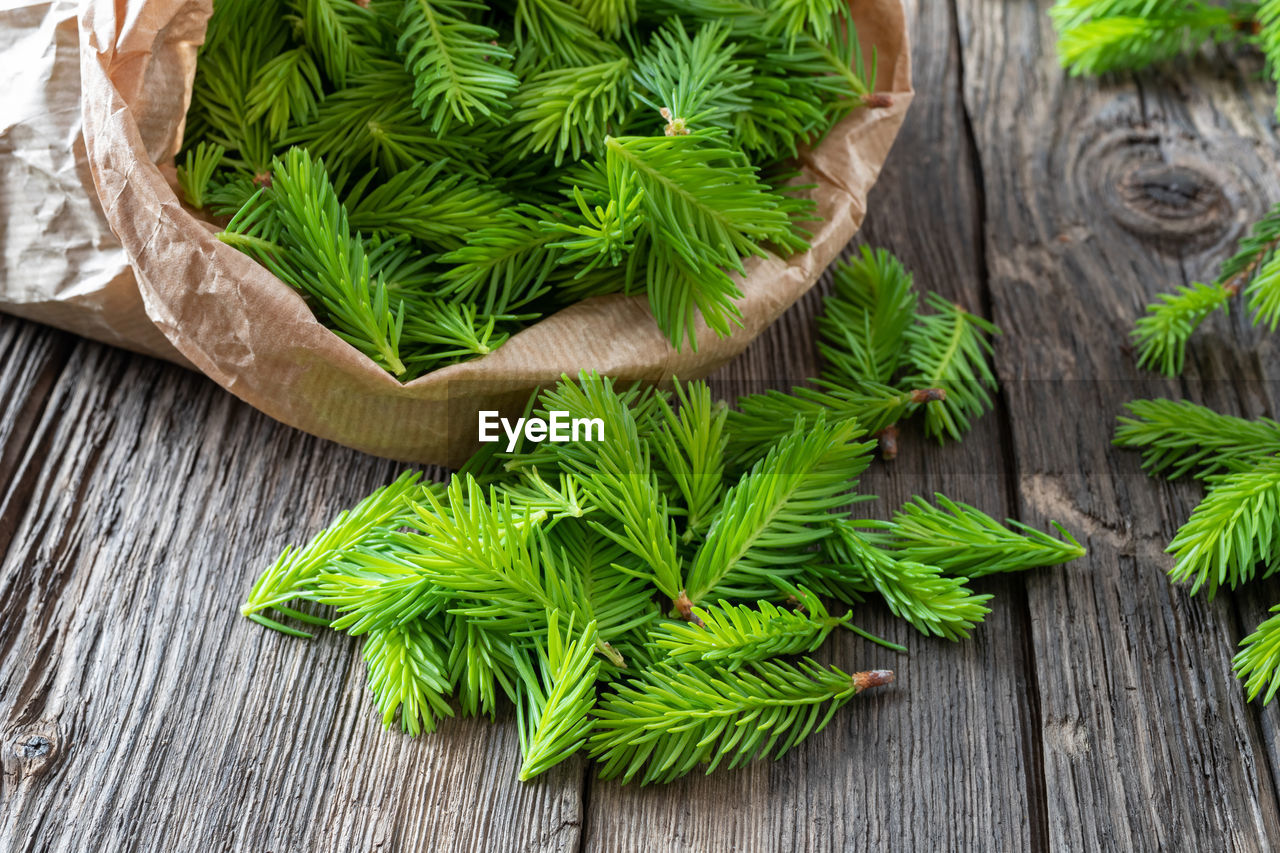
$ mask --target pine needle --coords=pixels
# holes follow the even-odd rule
[[[1172,377],[1182,372],[1184,366],[1186,345],[1191,336],[1207,316],[1220,308],[1226,309],[1232,293],[1224,287],[1197,282],[1187,286],[1178,286],[1173,293],[1162,294],[1146,308],[1146,314],[1136,322],[1132,337],[1138,348],[1138,366],[1156,370]]]
[[[883,531],[889,542],[888,548],[897,560],[937,567],[942,573],[971,579],[994,573],[1022,571],[1068,562],[1084,555],[1086,550],[1057,522],[1050,523],[1063,539],[1056,538],[1012,519],[1003,524],[972,506],[952,501],[940,494],[934,494],[936,506],[917,496],[895,513],[891,522],[883,524],[865,523]]]
[[[1259,563],[1263,566],[1262,576],[1269,576],[1280,564],[1280,539],[1275,526],[1280,518],[1280,458],[1270,457],[1245,470],[1206,478],[1210,489],[1165,550],[1174,555],[1175,564],[1169,575],[1176,582],[1190,582],[1192,595],[1205,585],[1211,599],[1222,585],[1233,589],[1254,577]]]
[[[723,597],[757,599],[769,596],[778,581],[796,573],[795,564],[806,562],[815,555],[807,549],[830,533],[825,524],[831,510],[851,502],[858,477],[870,462],[871,442],[859,442],[865,435],[854,419],[827,424],[823,415],[811,424],[797,422],[795,428],[729,490],[689,571],[686,594],[693,603]]]
[[[549,616],[546,648],[538,647],[538,672],[525,665],[521,674],[524,690],[518,694],[517,723],[523,761],[519,774],[520,781],[527,781],[572,756],[586,741],[593,727],[589,712],[595,704],[595,684],[599,676],[600,664],[594,660],[597,637],[595,623],[589,623],[579,635],[570,640],[561,633],[559,613]],[[573,624],[571,619],[566,630],[573,637]]]
[[[1115,446],[1143,450],[1143,468],[1153,475],[1160,474],[1170,479],[1176,479],[1187,474],[1202,478],[1215,474],[1244,471],[1266,458],[1280,454],[1280,425],[1271,419],[1261,418],[1254,421],[1220,414],[1188,401],[1155,399],[1131,401],[1125,405],[1132,417],[1119,417],[1114,442]]]
[[[1271,703],[1280,687],[1280,604],[1269,611],[1275,614],[1263,622],[1256,630],[1241,642],[1242,650],[1233,658],[1233,665],[1236,676],[1244,680],[1248,698],[1251,702],[1262,694],[1264,704]]]
[[[988,362],[992,347],[987,336],[1001,333],[997,326],[930,292],[925,299],[926,304],[935,313],[917,316],[915,324],[905,332],[906,346],[905,358],[912,372],[902,381],[907,387],[944,390],[945,396],[925,403],[925,433],[941,441],[948,437],[958,440],[970,427],[972,419],[989,410],[992,404],[989,391],[995,387],[995,377]]]
[[[728,767],[736,767],[759,755],[780,755],[825,726],[836,710],[865,687],[892,681],[892,673],[878,671],[850,675],[835,668],[825,668],[807,659],[795,664],[772,661],[749,664],[735,673],[719,667],[660,663],[603,698],[595,713],[596,726],[590,742],[592,756],[602,760],[602,778],[620,777],[624,783],[638,777],[644,784],[669,781],[705,764],[708,774],[727,759]]]
[[[970,632],[991,610],[984,605],[993,597],[989,594],[976,595],[966,586],[964,577],[945,577],[938,567],[896,558],[873,538],[874,534],[861,530],[846,520],[833,520],[830,525],[834,534],[823,540],[823,550],[829,562],[812,567],[812,578],[805,579],[818,589],[825,589],[842,600],[857,601],[862,594],[877,592],[895,615],[906,620],[923,634],[940,636],[954,641],[967,638]]]

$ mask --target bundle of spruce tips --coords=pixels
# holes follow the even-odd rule
[[[786,161],[855,109],[888,106],[888,96],[874,94],[874,57],[866,64],[844,0],[504,0],[216,0],[198,65],[177,177],[188,204],[229,220],[219,238],[253,257],[305,297],[320,321],[401,380],[493,350],[519,327],[592,295],[645,291],[658,324],[674,347],[697,346],[693,323],[699,314],[718,335],[728,335],[739,318],[733,278],[751,255],[807,249],[802,223],[814,219],[813,201],[795,195]]]
[[[666,782],[699,767],[735,766],[763,754],[779,755],[825,726],[837,709],[862,691],[893,679],[889,670],[850,672],[805,658],[836,630],[848,630],[900,652],[905,648],[867,635],[829,602],[854,604],[874,596],[920,632],[959,641],[984,618],[991,595],[975,593],[969,584],[979,576],[1062,563],[1085,553],[1077,541],[1055,523],[1061,539],[947,499],[913,499],[886,522],[851,516],[860,476],[873,459],[874,431],[923,412],[925,432],[940,438],[957,437],[989,407],[987,349],[991,324],[931,294],[924,312],[910,276],[890,254],[869,252],[839,268],[820,328],[827,369],[814,386],[741,398],[736,411],[715,400],[706,382],[675,382],[673,391],[621,387],[591,372],[565,379],[530,405],[544,419],[553,411],[601,423],[597,441],[522,443],[509,452],[489,444],[445,485],[408,472],[339,517],[302,549],[287,549],[255,584],[242,612],[261,624],[305,638],[304,626],[323,626],[363,637],[369,686],[384,723],[416,735],[456,712],[494,715],[503,696],[516,707],[523,779],[534,777],[583,749],[600,762],[602,776]]]

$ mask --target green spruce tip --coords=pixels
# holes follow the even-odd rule
[[[1266,58],[1268,74],[1273,82],[1280,83],[1280,3],[1275,0],[1258,0],[1252,21],[1238,20],[1236,24],[1237,31],[1248,32],[1256,27],[1256,43]],[[1280,118],[1280,103],[1277,103],[1276,114]]]
[[[737,412],[731,414],[730,458],[737,465],[749,464],[782,435],[796,417],[809,420],[824,410],[832,416],[857,417],[867,431],[880,439],[882,454],[889,460],[896,455],[896,422],[924,409],[926,434],[941,440],[961,437],[975,418],[990,410],[996,378],[989,362],[992,348],[987,336],[1000,334],[997,326],[932,293],[926,293],[927,312],[921,311],[910,273],[890,254],[864,248],[860,258],[835,266],[834,287],[819,321],[819,348],[826,364],[816,388],[794,387],[789,394],[772,391],[739,399]]]
[[[728,407],[713,400],[709,386],[704,383],[683,383],[673,380],[678,407],[673,407],[665,398],[659,397],[662,420],[652,436],[653,449],[681,498],[686,527],[681,539],[686,542],[706,533],[725,490],[725,456],[728,440],[726,425],[729,413]]]
[[[403,55],[406,69],[414,76],[413,101],[433,133],[441,133],[454,124],[471,125],[505,110],[509,98],[519,86],[519,78],[505,67],[512,58],[511,53],[497,43],[498,31],[475,22],[475,13],[487,11],[486,4],[469,0],[405,0],[395,26],[398,31],[397,50]]]
[[[512,198],[507,194],[482,184],[476,177],[457,170],[448,158],[429,163],[417,163],[386,177],[385,181],[370,188],[369,181],[378,174],[372,171],[347,196],[345,201],[351,226],[365,234],[386,238],[401,236],[420,241],[424,246],[437,252],[454,251],[466,245],[468,235],[491,224],[496,214],[512,206]]]
[[[752,101],[742,93],[751,86],[750,66],[735,61],[742,44],[731,39],[733,26],[723,21],[706,21],[691,35],[681,19],[673,18],[653,33],[647,46],[636,58],[634,77],[637,85],[633,96],[651,111],[650,116],[658,117],[665,109],[670,117],[664,120],[673,128],[714,127],[733,132],[735,115],[751,109]]]
[[[521,657],[521,677],[526,689],[518,694],[517,719],[522,758],[519,779],[525,782],[573,756],[586,742],[593,726],[589,714],[595,703],[595,686],[602,668],[595,656],[598,639],[594,622],[586,625],[580,635],[575,635],[572,618],[565,628],[570,640],[561,632],[559,615],[557,611],[549,617],[545,646],[538,644],[538,666],[536,671]]]
[[[729,767],[739,766],[759,755],[779,755],[826,726],[837,709],[863,690],[893,681],[893,672],[878,670],[851,674],[804,659],[795,664],[781,661],[752,662],[736,672],[713,666],[659,664],[604,696],[595,710],[595,730],[590,740],[590,754],[602,763],[601,777],[666,783],[704,764],[708,774],[726,760]]]
[[[971,427],[971,420],[990,410],[992,405],[991,391],[997,386],[988,358],[993,349],[988,336],[1001,334],[997,326],[934,293],[927,293],[924,301],[933,313],[917,315],[915,323],[905,332],[906,351],[904,357],[910,373],[900,383],[915,389],[940,389],[945,393],[938,399],[932,399],[925,403],[925,433],[941,442],[948,438],[957,440]]]
[[[1258,576],[1258,565],[1262,566],[1261,577],[1271,576],[1280,566],[1280,541],[1276,527],[1280,514],[1280,457],[1269,457],[1244,470],[1206,477],[1208,492],[1176,534],[1166,550],[1174,555],[1175,563],[1169,574],[1175,582],[1190,582],[1192,595],[1204,587],[1211,599],[1223,585],[1232,589]]]
[[[888,523],[867,522],[883,532],[896,559],[937,567],[944,574],[972,579],[990,574],[1021,571],[1069,562],[1084,555],[1086,550],[1060,523],[1050,522],[1061,540],[1010,518],[1003,524],[971,505],[952,501],[943,495],[935,493],[933,505],[918,495],[902,506]]]
[[[817,556],[808,549],[830,533],[825,524],[832,511],[849,503],[859,477],[869,463],[874,443],[860,440],[866,435],[854,419],[827,424],[822,414],[812,424],[797,420],[795,427],[727,491],[718,513],[713,517],[705,539],[688,569],[685,594],[692,604],[723,598],[764,599],[773,592],[777,580],[796,576],[801,565]]]
[[[439,718],[452,717],[454,713],[447,700],[452,691],[448,665],[448,640],[443,629],[443,619],[414,620],[395,627],[370,632],[361,652],[368,667],[368,684],[384,726],[390,728],[398,718],[402,729],[412,736],[433,731]]]
[[[454,300],[475,302],[486,313],[502,314],[522,308],[547,293],[551,277],[559,263],[561,251],[556,244],[566,239],[558,226],[554,228],[546,226],[550,214],[534,206],[519,206],[498,212],[490,223],[476,228],[470,232],[464,245],[442,256],[441,260],[451,266],[441,274],[439,285],[442,294]]]
[[[1245,471],[1264,459],[1280,454],[1280,425],[1268,418],[1252,420],[1221,414],[1191,402],[1163,399],[1133,400],[1125,405],[1130,415],[1119,417],[1114,442],[1117,447],[1142,450],[1142,465],[1148,473],[1174,479],[1190,474],[1199,479],[1216,474]]]
[[[616,391],[611,380],[584,370],[577,383],[563,381],[553,391],[542,396],[541,406],[567,412],[570,418],[598,418],[603,424],[603,441],[591,443],[545,445],[549,458],[579,479],[608,523],[598,518],[589,519],[590,526],[640,559],[643,568],[627,569],[652,582],[670,601],[679,598],[684,586],[682,561],[678,553],[677,536],[666,496],[661,493],[652,463],[652,454],[629,402],[636,398]]]
[[[241,609],[242,615],[267,626],[299,637],[311,637],[309,633],[291,628],[268,615],[272,611],[312,624],[328,625],[328,621],[297,610],[289,606],[294,600],[305,597],[313,589],[323,571],[337,562],[343,554],[362,545],[387,540],[392,532],[408,522],[414,513],[408,499],[436,486],[421,484],[421,473],[406,471],[392,483],[376,490],[353,508],[339,514],[331,524],[302,548],[286,548],[279,558],[258,579]]]
[[[853,388],[843,387],[825,380],[818,380],[818,388],[798,386],[785,393],[773,390],[738,398],[736,410],[729,412],[728,453],[732,464],[738,467],[750,465],[765,454],[767,450],[792,429],[798,419],[808,424],[821,415],[833,420],[855,419],[871,435],[878,435],[931,400],[945,400],[945,392],[940,389],[922,389],[914,391],[901,391],[892,387],[864,382]]]
[[[787,607],[780,607],[766,600],[760,600],[755,607],[722,599],[715,605],[693,607],[691,615],[697,618],[688,622],[665,621],[651,634],[654,646],[663,650],[671,661],[679,663],[698,662],[722,665],[732,672],[749,662],[766,660],[781,655],[796,655],[815,651],[835,628],[844,627],[866,638],[899,652],[905,652],[906,648],[872,636],[851,624],[852,610],[841,617],[831,615],[816,594],[802,587],[794,587]]]
[[[709,129],[660,137],[608,137],[605,141],[606,174],[611,187],[635,186],[639,191],[646,229],[652,241],[645,281],[655,319],[675,347],[687,340],[691,348],[698,346],[692,322],[696,311],[720,336],[728,335],[739,316],[735,301],[742,294],[723,271],[744,272],[743,259],[752,255],[764,256],[764,243],[787,241],[792,226],[781,198],[760,181],[749,160],[732,146],[723,130]]]
[[[1188,286],[1177,286],[1173,292],[1159,295],[1156,301],[1147,306],[1145,315],[1136,322],[1132,337],[1138,348],[1138,367],[1157,370],[1168,376],[1178,375],[1184,370],[1186,348],[1191,337],[1205,319],[1219,309],[1227,311],[1233,298],[1243,290],[1254,325],[1264,325],[1273,333],[1280,324],[1280,229],[1280,205],[1276,205],[1254,224],[1249,235],[1241,239],[1235,254],[1221,265],[1217,279],[1211,284],[1196,282]]]
[[[874,593],[881,597],[894,615],[905,620],[922,633],[956,641],[967,638],[970,632],[991,611],[985,604],[993,597],[989,594],[976,594],[967,586],[965,577],[946,577],[938,567],[896,558],[889,548],[887,540],[860,528],[849,520],[837,518],[830,520],[831,534],[822,540],[823,561],[806,566],[804,582],[837,598],[852,603],[860,601],[864,595]]]
[[[1269,611],[1273,615],[1260,624],[1256,630],[1241,642],[1241,650],[1233,659],[1234,672],[1238,678],[1245,680],[1245,687],[1250,701],[1262,696],[1263,704],[1269,704],[1280,689],[1280,604]]]
[[[819,337],[818,348],[825,364],[824,377],[833,384],[856,387],[861,384],[890,385],[904,358],[908,332],[918,309],[918,299],[911,275],[895,257],[885,250],[874,250],[864,245],[858,258],[833,266],[833,290],[823,303],[823,312],[818,323]]]
[[[894,612],[924,632],[958,640],[983,619],[989,597],[967,588],[968,576],[1059,562],[1081,551],[1067,533],[1062,541],[938,496],[936,507],[917,499],[889,522],[855,522],[844,517],[873,445],[857,418],[837,417],[820,394],[744,473],[727,465],[735,422],[703,382],[676,383],[672,392],[623,386],[586,370],[541,394],[527,412],[597,418],[605,425],[602,442],[522,444],[513,453],[484,453],[447,484],[424,484],[411,473],[372,495],[298,552],[289,548],[255,585],[245,614],[267,625],[301,635],[268,612],[364,637],[371,695],[384,723],[417,735],[455,712],[493,715],[502,696],[516,704],[523,780],[541,774],[585,749],[601,761],[603,775],[663,782],[701,765],[738,764],[760,754],[780,754],[819,729],[853,694],[891,679],[885,670],[849,675],[808,661],[789,663],[779,657],[812,652],[838,627],[899,651],[903,649],[854,627],[850,613],[834,617],[814,591],[852,603],[875,592]],[[252,226],[264,243],[281,223],[266,215]],[[330,609],[323,616],[294,606],[298,600]]]
[[[187,150],[184,164],[177,167],[177,177],[180,189],[187,203],[198,210],[204,209],[213,174],[221,163],[225,150],[222,146],[201,141],[195,148]]]
[[[512,100],[512,123],[516,128],[510,142],[526,155],[551,154],[557,168],[567,160],[577,161],[588,155],[598,157],[603,154],[603,141],[611,131],[625,121],[631,108],[632,59],[620,55],[588,66],[551,68],[533,73],[520,87]]]
[[[299,148],[292,148],[274,163],[270,185],[254,196],[219,235],[220,240],[251,253],[283,281],[311,298],[317,309],[325,314],[336,334],[394,374],[403,374],[406,368],[400,358],[400,337],[404,322],[404,303],[390,296],[385,278],[371,264],[372,253],[359,233],[352,231],[346,209],[323,164]]]
[[[1233,292],[1219,285],[1196,282],[1188,286],[1178,286],[1173,293],[1160,294],[1147,308],[1145,315],[1136,321],[1132,338],[1138,350],[1138,364],[1140,368],[1154,369],[1168,376],[1179,375],[1184,368],[1187,343],[1194,332],[1209,315],[1220,308],[1226,310]]]
[[[378,52],[380,38],[379,25],[374,13],[367,5],[348,3],[343,0],[287,0],[286,4],[295,20],[303,42],[319,61],[327,77],[339,88],[344,87],[349,75],[367,68]]]
[[[271,59],[259,70],[256,81],[246,96],[247,120],[251,122],[265,121],[267,131],[273,140],[281,139],[291,125],[308,122],[315,114],[323,92],[323,85],[319,68],[311,51],[304,47],[295,47]]]
[[[1058,0],[1049,12],[1059,33],[1058,52],[1063,65],[1074,75],[1141,69],[1195,50],[1208,41],[1224,41],[1241,34],[1249,28],[1249,18],[1244,16],[1245,5],[1220,6],[1195,0]]]

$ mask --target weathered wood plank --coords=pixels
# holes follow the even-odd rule
[[[964,94],[982,164],[986,203],[986,247],[995,320],[1010,331],[997,350],[1013,430],[1021,513],[1032,524],[1054,516],[1088,536],[1089,559],[1027,580],[1044,736],[1049,841],[1059,849],[1259,849],[1280,832],[1274,788],[1256,722],[1228,668],[1236,634],[1228,597],[1192,600],[1166,582],[1161,550],[1194,501],[1193,486],[1155,486],[1140,474],[1136,454],[1108,451],[1111,428],[1123,402],[1137,396],[1178,393],[1177,383],[1155,381],[1137,370],[1126,339],[1136,313],[1154,292],[1204,271],[1225,251],[1239,224],[1273,187],[1277,153],[1273,141],[1237,137],[1256,87],[1224,94],[1155,81],[1068,81],[1055,61],[1047,2],[957,0],[964,61]],[[1222,363],[1206,368],[1221,377]]]
[[[1000,580],[981,586],[996,595],[993,612],[971,641],[958,644],[924,638],[877,606],[860,609],[857,622],[865,628],[910,645],[910,656],[897,657],[846,634],[829,640],[821,658],[847,669],[886,666],[898,670],[899,682],[888,690],[858,699],[838,714],[828,729],[779,761],[647,789],[592,780],[583,849],[606,851],[643,847],[650,850],[1030,849],[1040,841],[1038,722],[1031,716],[1020,582]],[[917,274],[917,282],[977,308],[982,305],[978,192],[959,103],[957,52],[949,18],[936,15],[926,2],[907,3],[912,20],[917,99],[873,196],[862,240],[895,250]],[[912,494],[940,490],[999,515],[1008,510],[999,417],[986,417],[963,445],[939,449],[915,432],[904,432],[901,457],[890,465],[877,464],[865,483],[885,498],[866,510],[882,516]],[[720,375],[716,386],[727,396],[764,387],[781,387],[816,372],[812,325],[821,300],[812,293]]]
[[[823,657],[846,667],[893,665],[900,684],[851,704],[828,730],[780,762],[648,790],[587,781],[580,762],[527,787],[515,782],[516,748],[512,722],[453,721],[419,741],[381,732],[369,709],[356,644],[330,635],[308,643],[276,635],[240,619],[236,605],[263,561],[392,475],[396,468],[279,427],[183,371],[89,344],[51,346],[52,333],[0,318],[0,413],[0,467],[0,534],[0,664],[0,836],[4,847],[68,850],[190,844],[257,849],[647,849],[1034,848],[1258,848],[1280,832],[1275,812],[1276,712],[1248,708],[1226,665],[1235,644],[1280,585],[1208,604],[1168,587],[1159,551],[1199,496],[1194,486],[1152,484],[1138,472],[1136,455],[1107,452],[1111,417],[1130,396],[1180,392],[1241,413],[1276,412],[1276,395],[1254,381],[1276,352],[1219,324],[1195,354],[1187,384],[1154,382],[1136,372],[1123,340],[1138,306],[1165,284],[1203,274],[1264,198],[1277,198],[1267,95],[1236,73],[1187,85],[1065,83],[1051,60],[1043,9],[1012,1],[957,0],[966,72],[962,83],[951,18],[912,0],[920,97],[874,199],[864,239],[900,252],[925,285],[993,312],[1009,332],[998,351],[1009,410],[987,418],[963,445],[936,451],[908,432],[900,460],[867,478],[887,509],[912,493],[939,489],[996,513],[1015,511],[1038,525],[1051,516],[1088,535],[1091,560],[1029,577],[989,582],[996,610],[968,644],[924,640],[877,608],[865,608],[859,624],[912,646],[900,660],[848,635],[831,642]],[[814,298],[805,300],[716,381],[727,394],[811,374]],[[979,145],[981,184],[966,141],[966,104]]]
[[[578,845],[582,768],[572,765],[531,786],[516,782],[518,754],[511,723],[449,722],[440,734],[417,741],[382,732],[367,699],[356,643],[335,635],[307,642],[274,634],[240,617],[237,605],[264,561],[392,476],[397,466],[315,440],[273,423],[187,371],[87,343],[78,347],[47,406],[60,414],[0,575],[0,696],[3,775],[0,780],[0,847],[63,850],[186,847],[196,838],[209,847],[270,850],[471,849],[573,849]]]
[[[1232,220],[1226,234],[1229,242],[1248,231],[1248,226],[1280,198],[1280,177],[1275,169],[1278,156],[1274,127],[1275,90],[1262,83],[1265,63],[1256,51],[1214,56],[1212,65],[1202,63],[1156,80],[1140,80],[1144,113],[1171,123],[1182,131],[1179,142],[1185,146],[1188,138],[1209,140],[1209,157],[1213,164],[1210,187],[1225,186],[1225,192],[1204,194],[1213,200],[1224,199]],[[1188,351],[1188,369],[1181,384],[1183,395],[1220,411],[1247,417],[1280,414],[1280,382],[1275,377],[1276,365],[1280,365],[1280,337],[1253,326],[1244,304],[1236,304],[1230,317],[1215,317],[1199,330]],[[1230,609],[1228,627],[1233,640],[1242,639],[1267,617],[1269,608],[1280,602],[1280,580],[1249,584],[1227,598]],[[1248,771],[1269,776],[1273,790],[1280,785],[1280,709],[1255,702],[1248,707],[1259,728],[1267,760],[1250,760]],[[1214,277],[1217,265],[1227,254],[1180,257],[1183,282]],[[1175,499],[1181,522],[1204,494],[1201,488],[1180,484]],[[1229,657],[1202,661],[1204,666],[1229,667]],[[1178,157],[1179,145],[1166,146],[1171,160]]]
[[[74,344],[74,338],[10,317],[0,315],[0,556],[7,548],[31,478],[25,474],[32,470],[32,462],[40,462],[32,453],[32,438],[38,427],[46,402]]]

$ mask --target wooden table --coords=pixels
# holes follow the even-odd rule
[[[265,561],[395,474],[397,467],[283,428],[188,371],[3,317],[0,321],[0,849],[482,850],[1115,849],[1260,849],[1280,834],[1276,787],[1278,710],[1247,704],[1228,667],[1234,646],[1280,597],[1280,582],[1194,601],[1167,583],[1162,548],[1198,498],[1194,485],[1149,482],[1134,455],[1107,445],[1121,402],[1140,395],[1188,396],[1237,414],[1276,414],[1278,388],[1262,381],[1277,346],[1240,317],[1213,321],[1196,340],[1185,380],[1163,381],[1136,370],[1126,333],[1153,292],[1208,274],[1245,225],[1279,195],[1272,95],[1257,57],[1221,57],[1189,71],[1100,82],[1067,80],[1054,62],[1045,0],[910,0],[919,97],[874,196],[862,240],[897,251],[925,284],[991,317],[1006,330],[997,347],[1000,405],[963,444],[939,448],[908,432],[897,462],[877,465],[869,484],[885,497],[878,510],[933,489],[1039,526],[1054,517],[1078,533],[1091,554],[1065,568],[978,584],[995,595],[993,614],[968,643],[924,639],[877,607],[863,607],[858,622],[911,647],[899,658],[845,633],[823,651],[846,668],[893,666],[899,682],[842,710],[828,729],[780,761],[649,788],[600,782],[582,760],[521,785],[514,721],[453,720],[419,741],[382,731],[367,700],[356,642],[338,635],[306,642],[274,634],[241,618],[236,607]],[[811,375],[814,293],[719,376],[721,391]]]

